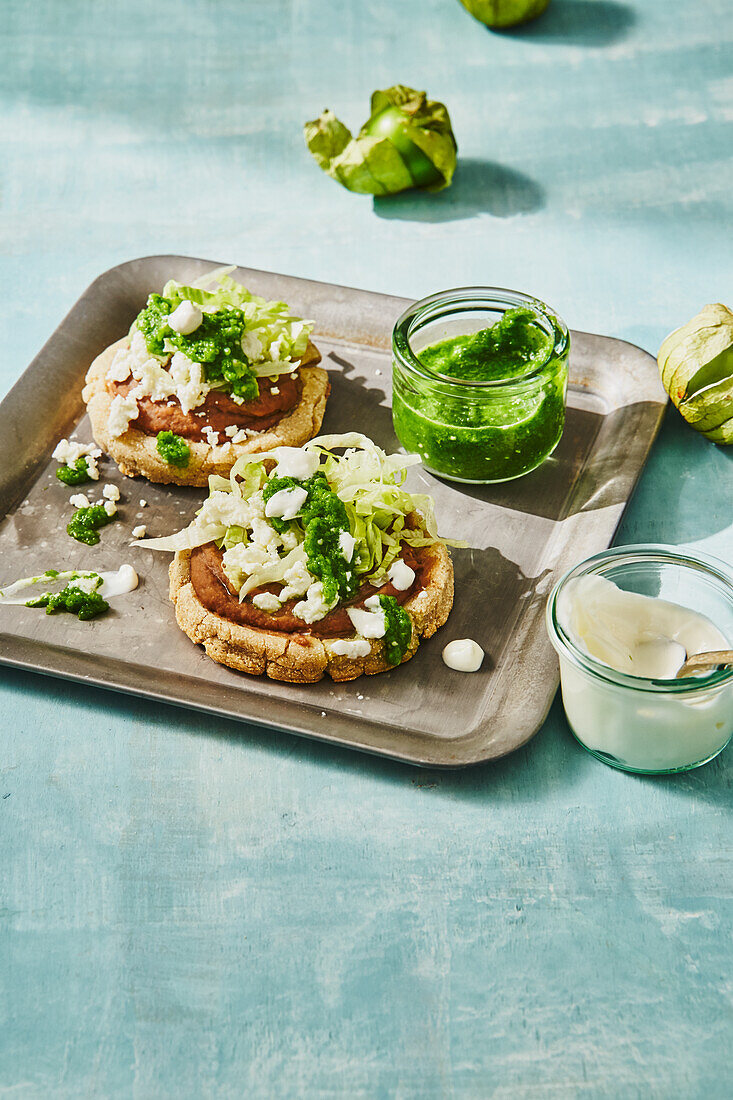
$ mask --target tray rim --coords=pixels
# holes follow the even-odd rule
[[[510,746],[484,755],[454,753],[447,759],[452,745],[458,751],[465,738],[442,742],[433,739],[425,744],[443,746],[443,760],[431,759],[429,753],[398,751],[385,746],[354,741],[290,721],[286,724],[258,715],[237,713],[223,705],[216,706],[175,697],[173,690],[161,690],[163,682],[175,674],[158,670],[155,689],[91,673],[82,667],[95,659],[84,652],[2,632],[0,638],[3,643],[11,642],[20,651],[15,656],[0,648],[0,664],[150,700],[156,700],[198,712],[211,714],[382,757],[410,765],[438,770],[454,770],[498,760],[527,744],[542,728],[556,696],[555,689],[538,724]],[[0,416],[5,415],[7,407],[22,398],[23,390],[48,349],[65,336],[65,330],[74,323],[74,315],[92,293],[101,289],[110,278],[142,263],[202,263],[220,266],[216,262],[199,257],[163,253],[146,255],[125,260],[103,271],[90,282],[0,402]],[[611,545],[626,508],[634,492],[662,423],[667,401],[660,384],[656,400],[648,398],[647,403],[658,406],[656,419],[628,493],[607,536],[607,545]],[[408,305],[411,299],[369,290],[253,268],[242,268],[254,275],[293,281],[348,293],[375,295],[398,304]],[[650,353],[629,341],[580,330],[571,330],[571,336],[581,335],[626,346],[654,361]],[[278,703],[282,708],[301,711],[307,717],[314,705],[282,698]],[[37,468],[34,463],[24,474],[23,485],[31,485]],[[354,725],[366,729],[375,724],[352,718]],[[411,732],[392,725],[390,729],[397,730],[411,740],[415,739]],[[261,696],[244,693],[253,704],[262,700]],[[230,693],[226,685],[216,684],[219,693]],[[45,654],[47,659],[42,662],[35,658],[36,653]],[[12,501],[0,520],[12,511]],[[334,340],[345,339],[332,333]],[[378,345],[386,350],[389,344]]]

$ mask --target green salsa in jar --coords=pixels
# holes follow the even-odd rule
[[[443,292],[412,305],[398,320],[393,333],[393,417],[396,434],[406,449],[420,454],[428,471],[455,481],[475,483],[499,482],[519,477],[540,465],[556,447],[563,432],[568,369],[569,337],[565,323],[542,302],[518,293],[490,288],[468,288]]]

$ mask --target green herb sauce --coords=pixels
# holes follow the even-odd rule
[[[46,593],[34,600],[27,601],[26,606],[33,608],[42,607],[46,608],[46,614],[54,614],[60,612],[75,613],[80,620],[85,621],[105,613],[109,608],[108,602],[96,591],[86,592],[72,580],[58,594]],[[102,582],[101,577],[97,577],[95,589],[100,587]],[[47,571],[47,575],[53,571]]]
[[[157,434],[156,441],[157,450],[167,464],[180,468],[187,468],[190,458],[190,448],[183,438],[170,431],[162,431]]]
[[[168,317],[184,299],[178,298],[166,298],[157,294],[150,294],[145,308],[136,319],[137,328],[142,334],[148,349],[153,355],[164,355],[171,346],[180,351],[193,361],[203,363],[206,381],[211,385],[223,384],[222,388],[234,396],[249,402],[257,398],[259,391],[257,379],[241,346],[246,323],[243,311],[237,308],[225,309],[212,313],[204,313],[200,326],[190,335],[179,334],[168,325]]]
[[[441,476],[471,482],[503,481],[522,475],[540,464],[556,446],[563,432],[567,378],[567,353],[561,359],[552,355],[552,339],[529,309],[509,309],[498,323],[481,331],[440,341],[418,352],[420,360],[431,372],[447,377],[444,383],[406,374],[396,360],[393,379],[393,417],[396,434],[405,449],[421,454],[426,467]],[[459,382],[506,382],[507,386],[475,393],[450,384],[453,379]],[[538,372],[525,383],[520,380],[534,371]]]
[[[113,521],[117,516],[110,516],[102,505],[98,504],[77,509],[66,529],[68,534],[75,539],[87,545],[97,545],[100,540],[98,530]]]
[[[383,639],[387,661],[392,666],[400,664],[409,646],[412,636],[412,622],[408,614],[393,596],[379,595],[379,602],[385,617],[386,631]]]
[[[89,474],[86,457],[81,455],[76,461],[73,466],[63,465],[56,470],[56,477],[65,484],[71,486],[77,486],[92,480]]]
[[[418,354],[421,362],[435,372],[464,381],[482,382],[509,379],[526,374],[544,361],[552,347],[551,337],[537,322],[536,317],[531,311],[523,308],[514,308],[506,311],[501,319],[492,326],[472,334],[446,339],[428,347]]]
[[[303,488],[309,493],[296,519],[291,521],[274,518],[269,520],[274,529],[281,533],[295,523],[300,523],[304,531],[308,570],[322,582],[324,599],[329,602],[337,598],[350,599],[358,590],[358,579],[352,564],[345,560],[339,544],[339,536],[342,531],[349,532],[349,522],[344,504],[331,489],[324,473],[316,473],[313,477],[300,481],[291,477],[272,477],[262,490],[265,503],[276,493],[284,489]]]

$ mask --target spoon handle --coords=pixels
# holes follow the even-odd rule
[[[701,653],[689,657],[681,667],[676,674],[676,678],[683,678],[698,672],[722,666],[733,666],[733,650],[724,650]]]

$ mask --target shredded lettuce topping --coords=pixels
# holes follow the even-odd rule
[[[407,547],[416,549],[444,541],[438,533],[431,497],[404,489],[408,468],[420,462],[418,455],[389,455],[361,433],[318,436],[299,449],[284,447],[239,458],[227,479],[216,475],[209,478],[209,496],[190,525],[174,535],[139,542],[153,549],[178,551],[214,542],[223,550],[223,569],[242,600],[251,592],[268,586],[267,592],[253,600],[268,613],[295,597],[304,597],[291,610],[308,623],[324,617],[332,607],[353,597],[365,580],[378,588],[387,583],[389,568]],[[385,619],[385,651],[391,664],[401,660],[411,637],[411,619],[394,598],[379,596]],[[301,459],[302,477],[294,476],[294,456]]]
[[[257,398],[259,391],[257,378],[263,376],[274,377],[293,370],[307,347],[313,323],[293,316],[285,303],[267,300],[252,294],[228,275],[232,268],[217,269],[190,287],[172,280],[165,285],[162,294],[151,294],[132,328],[140,332],[151,355],[165,357],[180,352],[193,362],[202,363],[206,383],[212,388],[224,390],[240,401],[250,401]],[[194,330],[183,334],[170,325],[171,316],[184,301],[194,303],[203,315]]]

